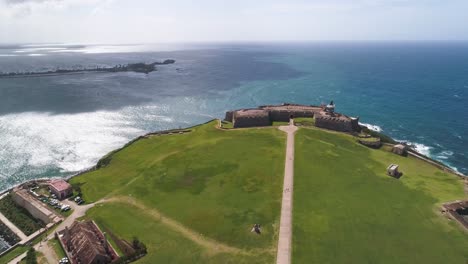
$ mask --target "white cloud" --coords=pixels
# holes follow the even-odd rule
[[[449,2],[438,0],[261,0],[254,1],[246,0],[231,1],[201,0],[196,2],[189,0],[43,0],[0,0],[0,42],[49,42],[124,43],[149,42],[234,40],[239,41],[304,40],[427,39],[468,39],[468,29],[460,25],[466,24],[468,19],[462,10],[468,10],[468,2],[463,0],[453,0]]]

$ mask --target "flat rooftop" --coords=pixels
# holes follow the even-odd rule
[[[316,118],[319,118],[333,120],[338,120],[345,121],[353,119],[345,115],[338,113],[334,113],[333,115],[324,111],[321,111],[317,113]]]
[[[285,105],[274,105],[260,106],[261,109],[270,110],[280,110],[289,111],[293,110],[310,111],[321,111],[323,107],[317,106],[297,105],[287,104],[283,104]]]
[[[236,116],[239,117],[256,116],[268,116],[268,112],[262,109],[243,109],[235,112]]]
[[[49,185],[55,189],[60,192],[63,191],[67,190],[72,187],[71,186],[69,183],[62,179],[59,179],[55,180],[51,180],[49,183]]]
[[[50,210],[40,202],[34,198],[29,194],[27,190],[20,188],[14,188],[13,191],[16,195],[20,196],[26,201],[38,210],[43,214],[47,216],[51,221],[51,223],[54,219],[56,215]]]

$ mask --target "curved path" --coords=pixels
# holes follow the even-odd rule
[[[282,126],[278,128],[287,133],[287,141],[286,152],[285,167],[281,213],[278,245],[277,254],[277,264],[291,264],[292,239],[292,218],[293,196],[293,187],[294,165],[294,135],[298,128],[293,124],[293,120],[290,120],[289,126]]]
[[[233,247],[219,242],[204,236],[197,232],[188,228],[175,220],[168,217],[164,215],[155,208],[150,208],[146,206],[142,203],[130,197],[122,196],[114,197],[105,200],[102,202],[118,202],[127,204],[137,208],[144,212],[157,221],[159,221],[173,230],[181,234],[185,237],[189,239],[198,245],[203,247],[208,250],[208,254],[213,255],[220,253],[227,253],[245,255],[250,255],[263,251],[263,249],[247,250],[242,249]]]

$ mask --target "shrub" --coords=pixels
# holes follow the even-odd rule
[[[28,250],[25,260],[26,264],[36,264],[38,263],[37,260],[36,252],[34,248],[32,247]]]

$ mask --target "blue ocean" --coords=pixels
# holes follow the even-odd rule
[[[148,62],[176,59],[176,64],[159,66],[157,71],[147,75],[139,73],[93,73],[42,77],[0,78],[0,189],[5,189],[29,179],[49,177],[66,177],[94,165],[100,157],[140,135],[152,131],[189,126],[224,116],[226,110],[287,102],[305,104],[319,104],[334,101],[339,112],[360,117],[361,122],[398,140],[412,143],[418,151],[444,163],[463,173],[468,172],[468,43],[260,43],[208,44],[122,45],[81,45],[73,44],[7,45],[0,46],[0,72],[42,71],[63,68],[109,66],[138,62]]]

